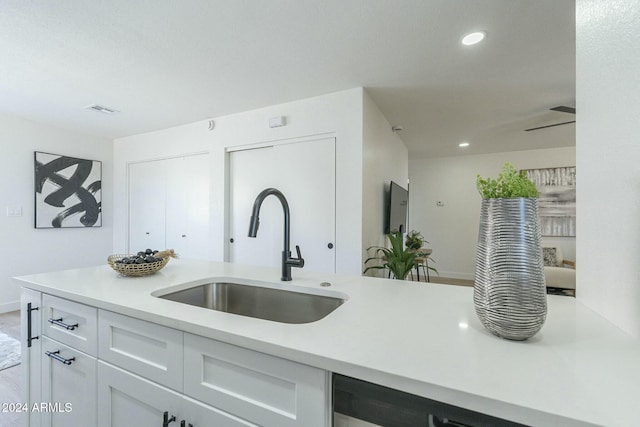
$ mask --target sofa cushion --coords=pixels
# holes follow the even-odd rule
[[[566,289],[576,289],[576,271],[570,268],[556,267],[551,267],[545,266],[544,269],[545,282],[547,287],[559,288]]]

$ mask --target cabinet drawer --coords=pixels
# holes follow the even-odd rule
[[[330,425],[329,374],[322,370],[191,334],[184,333],[184,394],[231,413],[242,414],[242,418],[263,426],[284,427],[292,426],[321,427]]]
[[[42,320],[42,333],[47,336],[69,346],[96,357],[97,351],[97,309],[93,307],[45,294],[44,293],[42,301],[43,305]]]
[[[183,385],[183,333],[177,330],[103,310],[99,310],[99,337],[98,350],[99,358],[175,390],[182,391]]]

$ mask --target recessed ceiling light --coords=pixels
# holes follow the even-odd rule
[[[471,144],[468,142],[461,142],[460,144],[459,142],[459,147],[464,148],[468,147]]]
[[[482,32],[475,32],[468,34],[467,35],[463,37],[461,42],[462,44],[467,46],[474,45],[482,41],[486,37],[486,33],[481,31]]]

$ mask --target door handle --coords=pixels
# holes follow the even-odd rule
[[[333,249],[334,246],[333,243],[330,243],[326,246],[330,249]]]

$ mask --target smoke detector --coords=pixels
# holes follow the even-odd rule
[[[83,108],[96,111],[105,114],[112,114],[119,113],[119,111],[102,105],[96,104],[92,104],[85,107]]]

